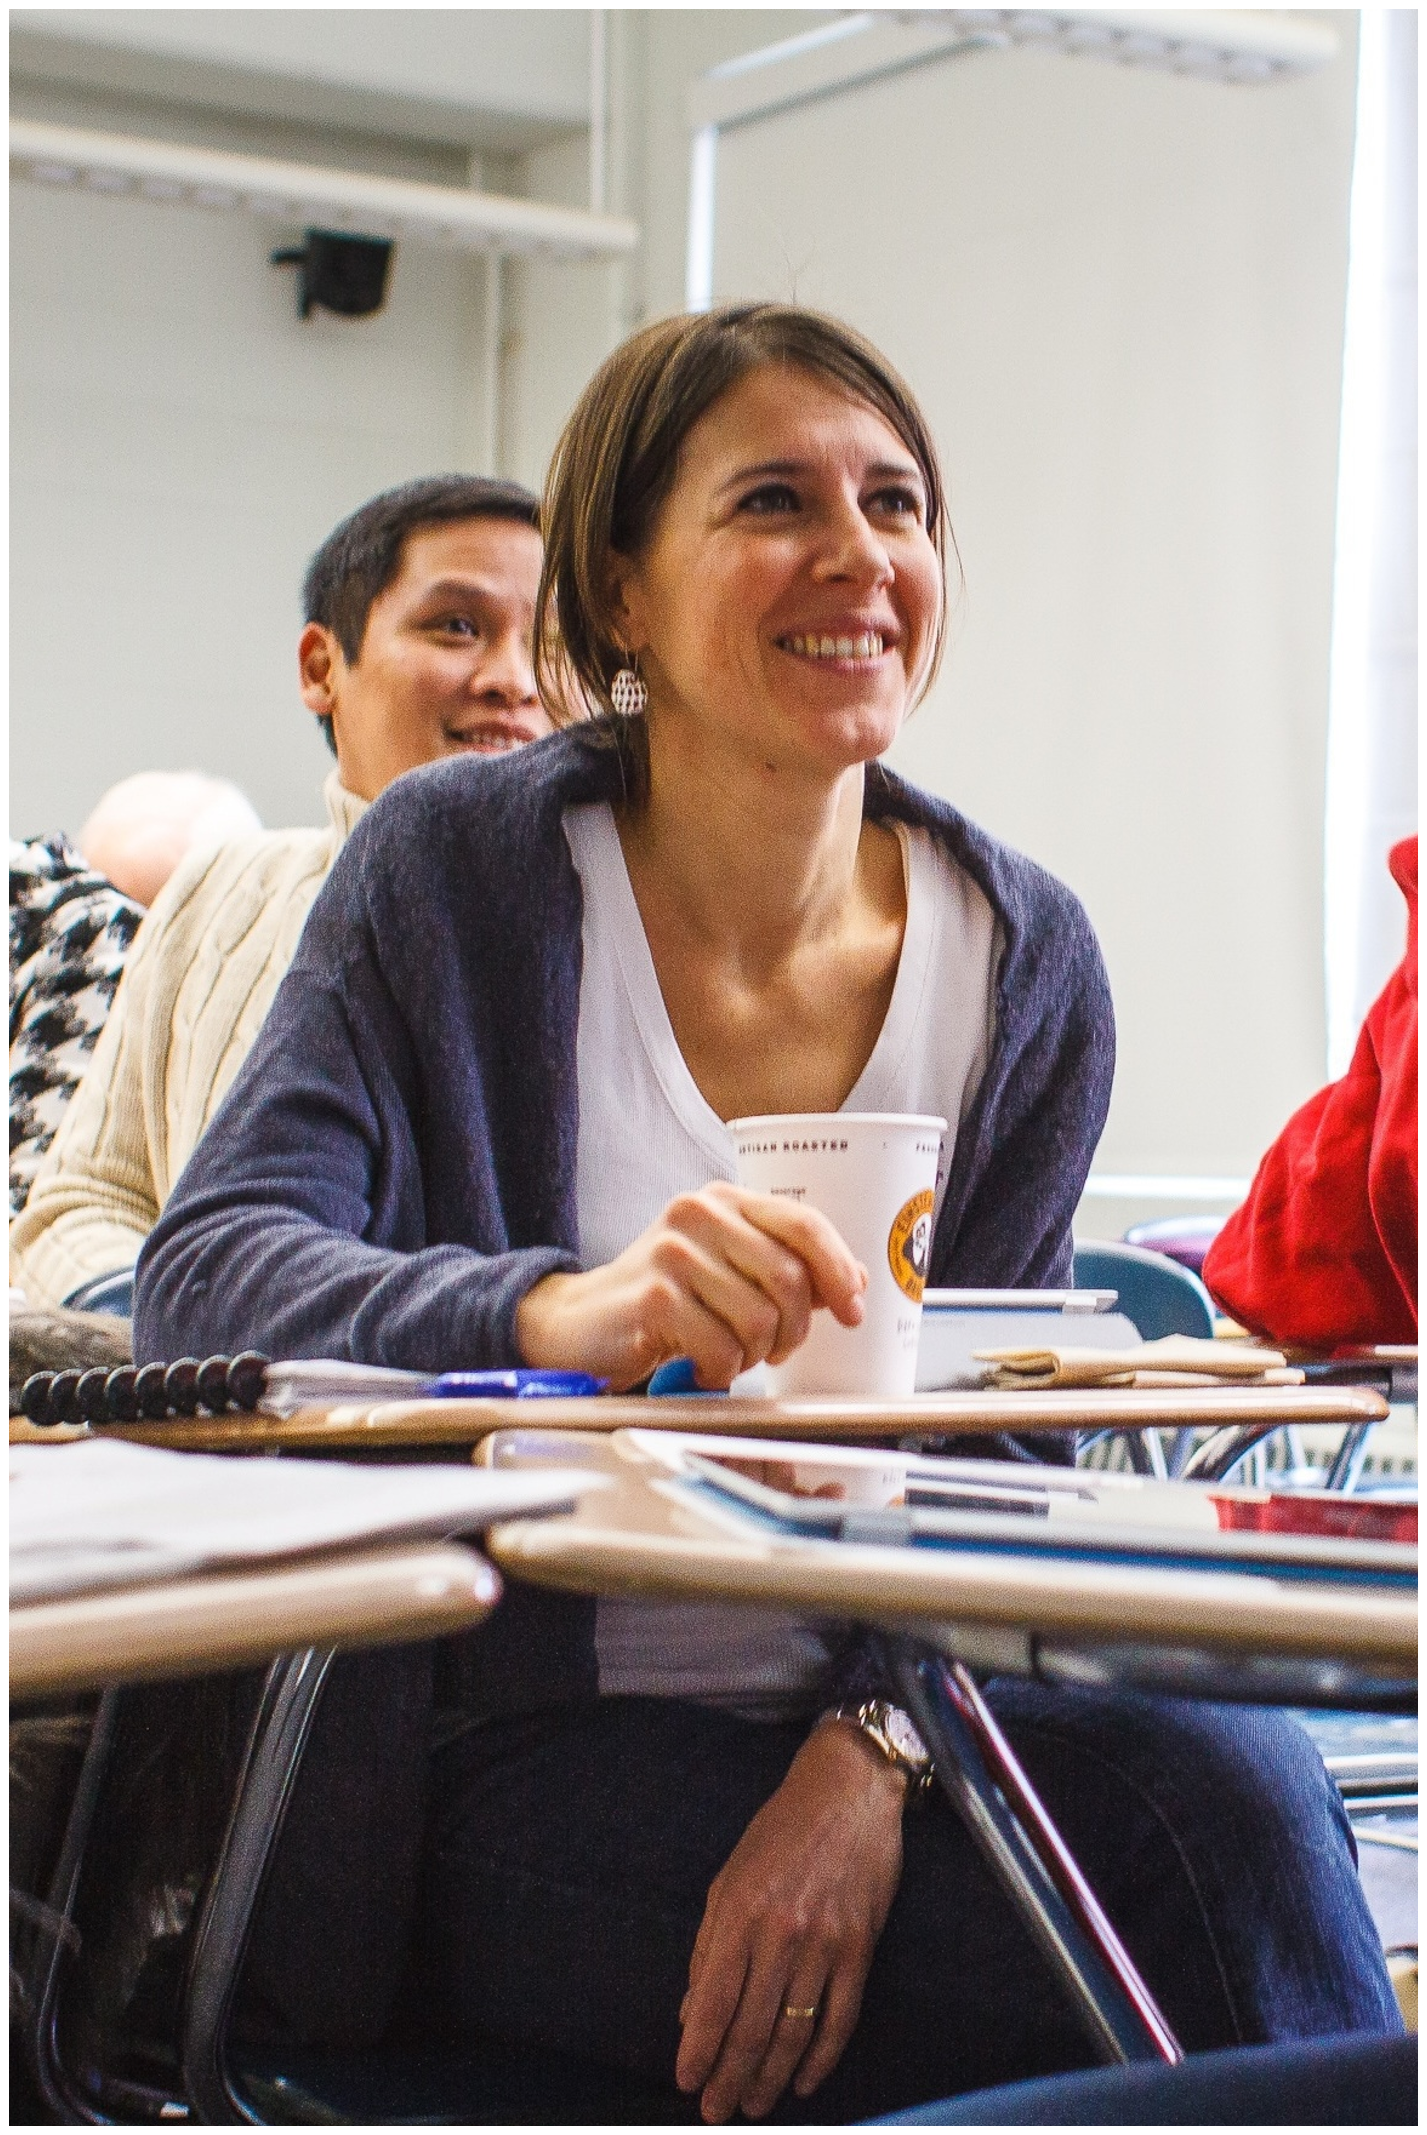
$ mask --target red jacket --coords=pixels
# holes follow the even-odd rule
[[[1388,864],[1409,905],[1406,955],[1368,1014],[1346,1076],[1322,1090],[1296,1113],[1261,1162],[1246,1203],[1230,1218],[1204,1260],[1203,1279],[1231,1317],[1259,1335],[1313,1349],[1417,1340],[1417,840],[1415,836],[1394,847]]]

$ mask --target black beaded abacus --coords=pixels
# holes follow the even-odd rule
[[[240,1412],[253,1413],[261,1398],[271,1358],[251,1350],[232,1357],[180,1358],[173,1363],[35,1372],[25,1382],[19,1398],[20,1412],[35,1425],[124,1422]]]

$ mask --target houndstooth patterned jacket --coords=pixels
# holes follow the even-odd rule
[[[62,833],[10,845],[10,997],[9,1052],[10,1128],[9,1211],[12,1218],[23,1209],[36,1171],[88,1062],[108,1013],[143,911],[94,870]]]

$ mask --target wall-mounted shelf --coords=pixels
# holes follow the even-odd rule
[[[233,152],[16,120],[10,130],[11,175],[31,181],[161,204],[194,206],[492,256],[522,256],[569,260],[613,259],[631,252],[639,240],[638,225],[621,217],[403,179],[285,162]]]

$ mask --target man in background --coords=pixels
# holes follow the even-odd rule
[[[122,780],[103,795],[74,841],[61,832],[10,844],[10,1184],[10,1217],[23,1209],[34,1177],[97,1043],[144,911],[189,852],[262,830],[259,815],[235,785],[197,772],[144,772]]]
[[[320,722],[337,762],[325,785],[328,827],[263,833],[193,857],[176,871],[140,930],[106,1027],[11,1235],[11,1268],[32,1301],[125,1310],[132,1266],[179,1173],[254,1041],[297,945],[308,910],[363,809],[400,774],[449,754],[503,752],[551,731],[534,688],[531,635],[542,553],[536,498],[515,484],[454,475],[415,481],[371,500],[333,531],[308,566],[298,653],[302,700]]]

